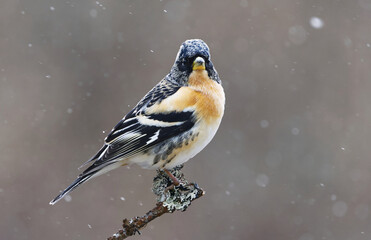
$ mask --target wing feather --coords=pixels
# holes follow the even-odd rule
[[[120,160],[148,150],[152,147],[171,138],[179,135],[191,129],[196,122],[193,111],[179,112],[175,111],[162,113],[147,114],[145,111],[146,107],[158,104],[164,99],[178,91],[179,87],[172,85],[168,82],[161,82],[156,86],[138,103],[136,107],[123,118],[112,130],[105,140],[105,144],[102,148],[90,161],[95,160],[94,164],[85,170],[80,176],[86,175],[92,172],[98,171],[104,167]]]

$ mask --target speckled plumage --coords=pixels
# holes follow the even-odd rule
[[[180,48],[173,66],[169,74],[141,99],[137,105],[115,126],[106,138],[103,147],[90,159],[84,165],[92,163],[73,183],[49,203],[54,204],[69,192],[88,180],[123,165],[137,164],[144,168],[152,169],[165,168],[170,169],[182,164],[200,152],[211,140],[217,131],[223,115],[225,98],[219,77],[210,59],[209,47],[202,40],[195,39],[185,41]]]

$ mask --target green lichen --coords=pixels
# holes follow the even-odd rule
[[[200,189],[198,188],[197,184],[189,184],[187,180],[184,177],[183,173],[180,172],[183,166],[181,165],[169,171],[179,180],[180,184],[178,186],[174,186],[171,180],[166,173],[160,170],[157,171],[158,175],[154,178],[152,191],[157,195],[157,201],[162,203],[164,207],[167,207],[170,212],[177,210],[185,211],[190,204],[193,199],[197,198],[197,193],[198,195]]]
[[[190,205],[192,200],[196,198],[198,190],[196,189],[187,189],[185,192],[182,188],[181,190],[182,187],[174,187],[173,191],[169,191],[170,194],[166,194],[167,196],[164,201],[162,201],[164,207],[167,207],[170,212],[177,210],[185,211],[189,205]],[[189,186],[186,187],[189,188]]]

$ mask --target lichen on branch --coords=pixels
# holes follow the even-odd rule
[[[169,176],[163,170],[157,170],[157,174],[153,181],[153,186],[152,190],[157,197],[157,202],[156,206],[141,217],[134,217],[129,220],[125,218],[123,221],[123,228],[111,237],[107,240],[121,240],[133,235],[136,233],[140,234],[139,230],[143,228],[151,221],[165,213],[171,213],[177,210],[184,211],[190,206],[192,201],[204,195],[204,191],[195,183],[190,183],[184,178],[184,174],[180,171],[183,167],[182,165],[170,170],[170,173],[179,181],[179,185],[175,186]]]

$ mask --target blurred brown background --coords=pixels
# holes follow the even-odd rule
[[[208,192],[184,213],[168,214],[150,223],[136,239],[272,239],[285,240],[346,239],[359,240],[371,238],[371,164],[370,160],[371,120],[371,0],[340,1],[288,0],[184,1],[180,0],[136,1],[112,0],[108,1],[2,0],[0,11],[0,238],[9,240],[38,239],[104,239],[117,231],[123,218],[141,215],[154,206],[155,198],[150,189],[155,172],[132,166],[130,170],[122,168],[86,183],[71,194],[69,201],[63,200],[54,206],[47,205],[57,193],[72,182],[79,173],[77,168],[100,148],[107,133],[136,102],[169,71],[181,43],[189,38],[202,38],[210,45],[213,61],[223,81],[227,99],[226,113],[218,134],[206,149],[185,165],[184,172],[188,179],[195,181]]]

